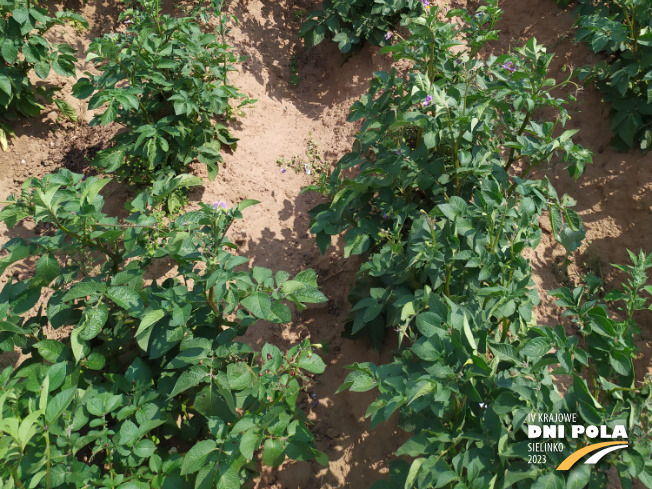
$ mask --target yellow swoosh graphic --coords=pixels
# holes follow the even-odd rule
[[[558,466],[556,470],[568,470],[581,458],[587,454],[600,449],[604,447],[615,445],[628,445],[628,442],[618,441],[613,441],[611,442],[603,442],[595,444],[589,445],[578,450],[569,456]]]

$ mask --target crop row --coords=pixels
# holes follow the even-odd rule
[[[591,152],[571,142],[576,130],[561,130],[568,116],[558,89],[572,85],[572,74],[560,84],[546,76],[552,56],[533,39],[511,53],[481,59],[475,55],[497,33],[493,28],[501,13],[496,1],[488,1],[472,14],[458,8],[444,12],[422,0],[419,12],[401,16],[401,28],[386,34],[381,52],[411,62],[407,77],[396,70],[375,73],[368,93],[352,106],[348,121],[364,120],[350,152],[340,160],[328,184],[312,187],[329,199],[311,211],[311,228],[322,251],[330,246],[332,236],[344,233],[344,254],[364,257],[349,298],[353,306],[346,327],[351,336],[367,335],[378,349],[388,328],[398,332],[400,348],[389,364],[355,363],[342,388],[357,392],[376,390],[378,395],[365,412],[373,429],[397,414],[400,427],[411,435],[390,465],[390,480],[377,481],[373,489],[425,488],[556,488],[607,487],[610,467],[615,467],[622,487],[630,487],[637,479],[652,488],[651,378],[638,383],[632,362],[635,353],[633,312],[647,308],[646,270],[652,265],[652,256],[630,254],[634,265],[620,268],[631,274],[623,292],[615,291],[600,300],[601,281],[590,274],[575,285],[552,291],[570,324],[554,327],[537,325],[532,309],[540,302],[524,250],[536,247],[541,238],[540,219],[547,210],[553,235],[565,249],[567,260],[586,234],[570,196],[559,197],[547,179],[528,179],[531,170],[562,161],[573,178],[579,177],[591,161]],[[563,450],[533,454],[527,426],[541,414],[576,412],[578,425],[624,426],[629,434],[629,450],[616,452],[592,470],[582,464],[567,472],[554,469],[568,456],[593,440],[586,435],[563,440]],[[351,24],[347,8],[369,3],[343,1],[305,24],[308,30],[318,30],[318,19],[335,26],[334,17]],[[368,20],[372,23],[381,8],[409,8],[405,2],[375,3]],[[568,376],[568,386],[562,394],[554,375]]]

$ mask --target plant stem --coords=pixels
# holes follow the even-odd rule
[[[46,455],[47,459],[46,464],[46,489],[50,489],[50,480],[51,476],[50,472],[51,462],[50,441],[49,436],[49,430],[50,429],[46,430]]]
[[[528,112],[516,136],[521,136],[529,122],[532,112]],[[507,163],[505,167],[505,171],[509,170],[509,169],[516,159],[514,156],[515,148],[511,147]]]
[[[508,332],[509,332],[509,321],[507,317],[503,317],[502,322],[502,330],[501,343],[503,343],[506,341]]]

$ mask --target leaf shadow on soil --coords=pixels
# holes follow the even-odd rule
[[[377,57],[378,47],[366,45],[355,55],[342,55],[336,44],[327,40],[307,51],[303,45],[303,40],[296,36],[302,22],[293,15],[299,8],[307,13],[319,7],[320,1],[285,1],[263,0],[261,13],[249,11],[250,6],[246,0],[239,0],[231,5],[230,10],[238,19],[239,31],[250,34],[234,33],[230,34],[230,40],[247,58],[241,67],[242,71],[254,77],[265,89],[267,96],[278,101],[291,101],[302,113],[316,120],[322,115],[324,108],[341,103],[352,97],[357,98],[367,91],[369,80],[374,72],[380,69],[388,70],[391,66],[391,57]],[[294,56],[298,65],[298,74],[300,80],[295,87],[291,85],[290,59]]]

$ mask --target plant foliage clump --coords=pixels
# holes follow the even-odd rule
[[[579,0],[576,39],[584,42],[596,53],[600,52],[613,55],[614,59],[601,61],[594,66],[584,67],[580,72],[580,79],[594,81],[597,87],[606,95],[605,100],[611,103],[611,128],[613,133],[612,144],[616,149],[625,150],[637,146],[646,151],[652,147],[652,23],[650,14],[652,7],[652,0],[623,0],[611,2],[595,2],[587,0]]]
[[[99,192],[109,181],[91,177],[86,179],[64,170],[41,179],[30,179],[24,184],[22,194],[1,210],[0,217],[9,227],[30,218],[46,231],[30,241],[15,237],[2,247],[8,253],[0,262],[0,273],[16,261],[35,260],[35,271],[19,281],[9,280],[0,293],[0,348],[8,352],[17,347],[30,356],[17,368],[8,367],[0,377],[0,487],[63,488],[240,488],[255,469],[254,455],[262,448],[262,463],[276,467],[286,458],[326,462],[325,455],[314,447],[307,419],[296,404],[308,373],[321,374],[325,366],[308,339],[284,352],[269,343],[259,353],[236,339],[259,319],[281,324],[292,321],[288,301],[301,310],[305,304],[327,300],[317,289],[316,274],[309,269],[294,276],[261,268],[241,269],[249,261],[228,251],[236,246],[224,235],[231,224],[252,201],[243,201],[231,209],[205,204],[170,221],[159,211],[162,199],[180,185],[196,185],[198,179],[183,174],[164,187],[141,194],[127,206],[132,213],[123,223],[103,212],[103,198]],[[177,268],[162,282],[148,279],[152,264],[160,266],[171,260]],[[45,333],[47,329],[71,331],[57,339]]]
[[[413,11],[413,15],[418,15],[427,3],[420,0],[391,0],[380,2],[369,0],[324,0],[322,9],[316,10],[307,15],[307,19],[302,25],[298,35],[303,38],[308,48],[312,48],[323,41],[327,35],[331,37],[333,41],[338,43],[338,47],[342,53],[348,53],[354,46],[359,48],[365,40],[376,45],[384,45],[388,42],[387,33],[396,27],[401,18],[401,14],[407,14]]]
[[[99,109],[90,125],[117,123],[129,129],[113,137],[113,147],[101,150],[94,161],[95,165],[107,172],[115,172],[120,178],[136,183],[149,183],[169,173],[180,174],[195,158],[207,165],[210,178],[214,178],[217,173],[223,147],[236,148],[237,140],[221,122],[231,117],[236,109],[254,102],[229,83],[227,75],[241,59],[226,42],[228,16],[220,13],[221,1],[214,0],[209,8],[200,3],[184,17],[161,15],[158,0],[139,0],[139,7],[126,10],[119,17],[126,31],[108,34],[90,44],[87,58],[101,71],[97,76],[88,72],[75,85],[73,95],[82,99],[90,97],[88,109]],[[215,32],[204,32],[211,11],[215,13],[218,23]],[[236,108],[231,106],[232,99],[239,101]]]
[[[44,107],[38,101],[37,96],[42,96],[51,104],[53,94],[57,89],[50,87],[35,87],[28,76],[33,72],[42,80],[46,80],[51,71],[66,77],[76,76],[75,65],[76,59],[74,55],[76,51],[66,43],[54,44],[46,40],[44,36],[53,26],[63,24],[65,20],[74,20],[87,27],[87,22],[79,14],[67,12],[57,12],[56,17],[50,17],[47,10],[28,0],[0,0],[0,106],[2,110],[0,117],[0,148],[6,152],[8,135],[13,134],[13,130],[6,122],[16,118],[18,114],[28,117],[38,116]],[[66,103],[59,99],[58,104],[64,111],[73,109]]]

